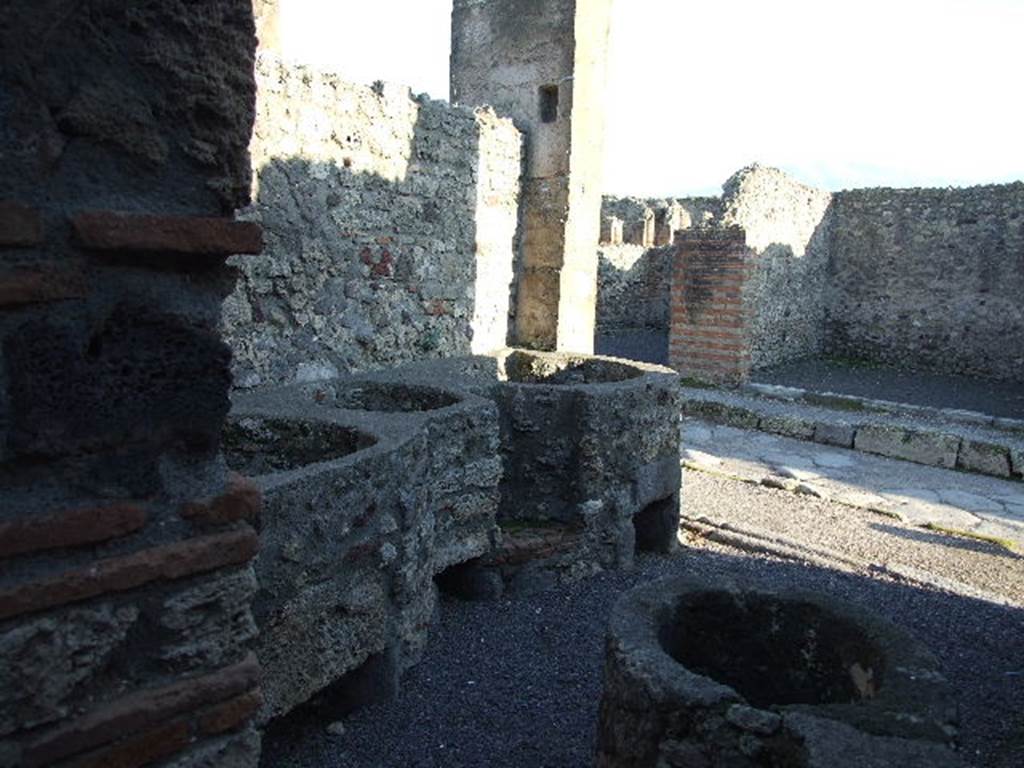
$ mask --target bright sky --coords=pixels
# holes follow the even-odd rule
[[[607,94],[606,193],[642,195],[716,194],[731,173],[754,161],[782,168],[804,182],[830,189],[870,186],[958,186],[1024,179],[1024,0],[672,0],[615,0]],[[384,80],[405,83],[436,98],[447,98],[451,0],[377,0],[355,3],[326,0],[283,0],[282,28],[286,53],[360,81]]]

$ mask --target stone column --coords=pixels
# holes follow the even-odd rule
[[[611,0],[454,0],[452,24],[451,101],[473,106],[489,104],[508,117],[528,136],[520,217],[520,261],[516,287],[517,301],[512,343],[536,348],[592,352],[595,315],[597,262],[604,123],[602,109]]]

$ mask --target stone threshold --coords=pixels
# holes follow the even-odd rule
[[[683,414],[729,426],[760,431],[917,463],[1020,481],[1024,480],[1024,422],[1011,419],[998,419],[974,412],[932,408],[839,395],[815,393],[795,388],[752,384],[736,390],[681,386]]]

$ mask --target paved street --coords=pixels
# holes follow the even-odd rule
[[[937,527],[1005,540],[1024,552],[1024,483],[936,468],[764,433],[722,426],[688,418],[683,423],[682,460],[687,466],[822,498],[857,507],[897,516],[911,525]]]

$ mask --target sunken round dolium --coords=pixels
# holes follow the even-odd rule
[[[392,412],[336,407],[304,384],[238,396],[225,432],[224,447],[228,465],[251,476],[263,493],[259,553],[254,564],[260,588],[252,604],[259,633],[254,644],[261,667],[261,689],[264,701],[257,720],[268,722],[319,696],[356,705],[383,700],[394,694],[402,672],[420,659],[436,609],[435,575],[455,564],[481,556],[493,543],[499,474],[497,413],[492,403],[463,393],[350,380],[318,383],[321,387],[368,404],[392,406]],[[411,412],[414,395],[425,412]]]
[[[329,423],[278,418],[248,417],[227,421],[221,438],[226,461],[230,468],[248,476],[256,476],[276,471],[292,470],[307,465],[341,458],[374,444],[376,440],[371,436],[348,427]]]
[[[460,402],[460,397],[452,392],[427,386],[372,381],[321,382],[304,388],[315,402],[341,409],[390,413],[408,413],[439,410]]]
[[[962,765],[950,746],[956,735],[956,710],[935,657],[917,641],[884,621],[850,605],[818,595],[784,595],[752,589],[726,589],[684,578],[658,582],[626,593],[614,609],[607,642],[604,689],[600,710],[597,765],[601,768],[711,768],[715,766],[793,768],[885,768],[931,768]]]
[[[612,359],[590,356],[532,352],[514,350],[503,359],[504,374],[508,382],[523,384],[567,385],[613,383],[638,378],[643,374],[643,370],[635,365]]]
[[[559,580],[571,580],[607,568],[629,568],[637,551],[667,553],[676,548],[679,522],[678,377],[667,369],[603,357],[514,350],[500,357],[499,381],[490,392],[499,409],[504,473],[498,519],[504,530],[503,546],[488,559],[501,570],[503,580],[512,590],[529,590]]]

